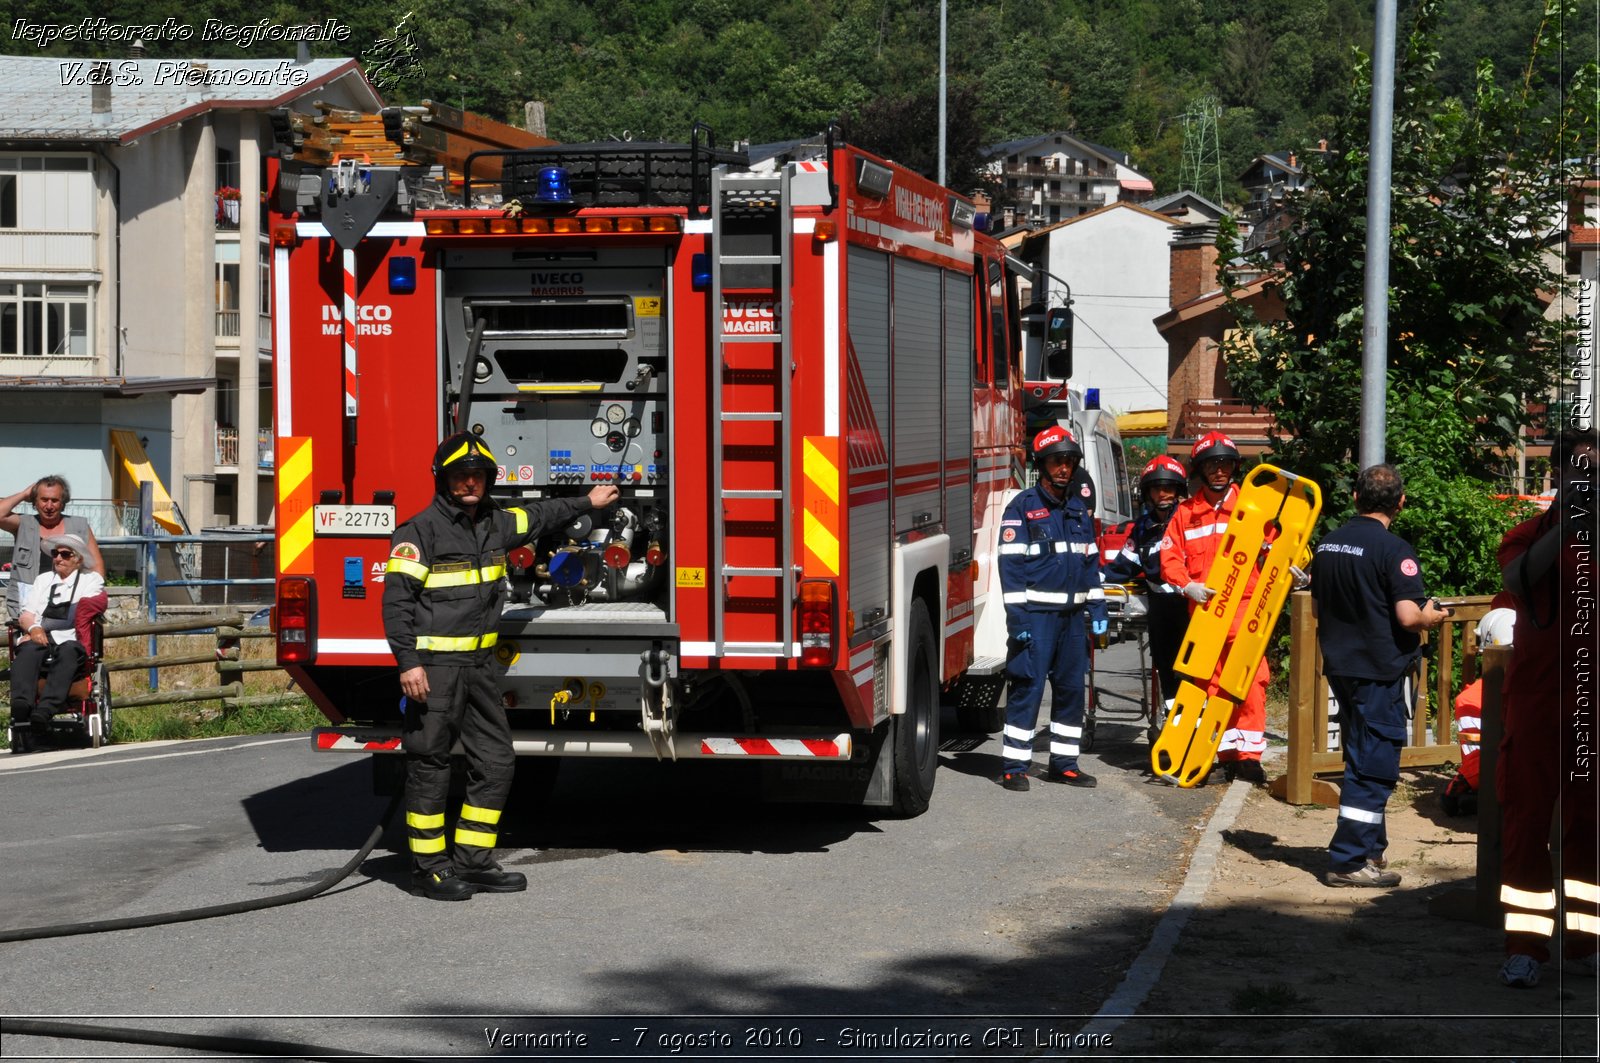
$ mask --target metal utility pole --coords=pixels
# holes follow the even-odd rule
[[[1363,307],[1363,341],[1359,463],[1362,468],[1384,462],[1386,451],[1387,316],[1392,158],[1392,132],[1396,26],[1396,0],[1377,0],[1372,75],[1366,250]]]
[[[937,183],[941,186],[945,186],[947,177],[946,158],[946,57],[947,29],[947,0],[940,1],[939,60],[938,141],[938,164]]]

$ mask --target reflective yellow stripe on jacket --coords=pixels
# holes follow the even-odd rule
[[[417,562],[391,556],[386,563],[385,570],[386,574],[398,573],[410,576],[420,581],[425,580],[429,573],[428,567]]]
[[[423,583],[425,588],[437,588],[479,584],[495,582],[504,577],[506,568],[502,565],[494,565],[481,568],[450,571],[427,570]]]
[[[416,649],[420,651],[449,652],[463,653],[494,646],[498,640],[498,632],[491,632],[481,636],[471,637],[452,637],[421,635],[416,637]]]

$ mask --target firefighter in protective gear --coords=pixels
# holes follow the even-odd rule
[[[1160,546],[1180,498],[1187,495],[1187,475],[1181,463],[1163,454],[1151,460],[1142,471],[1139,484],[1143,506],[1120,552],[1107,563],[1102,572],[1106,583],[1144,582],[1148,595],[1147,624],[1153,665],[1157,671],[1161,694],[1169,711],[1180,681],[1173,666],[1186,629],[1188,617],[1188,600],[1183,596],[1181,587],[1162,579]]]
[[[1593,544],[1599,536],[1596,471],[1600,466],[1600,445],[1594,427],[1563,429],[1552,448],[1551,467],[1560,484],[1547,512],[1518,524],[1505,534],[1497,554],[1505,586],[1515,599],[1515,638],[1504,684],[1504,717],[1495,782],[1502,813],[1501,884],[1506,959],[1499,975],[1506,985],[1519,988],[1535,986],[1559,925],[1565,971],[1592,979],[1600,966],[1600,792],[1594,757],[1594,671],[1597,648],[1593,616]],[[1559,870],[1552,876],[1552,813],[1559,835]]]
[[[1194,494],[1178,503],[1160,546],[1162,580],[1177,587],[1191,603],[1189,610],[1191,617],[1196,606],[1205,604],[1213,593],[1204,583],[1226,532],[1239,492],[1234,480],[1240,465],[1240,454],[1232,439],[1218,430],[1202,435],[1191,448],[1190,474],[1198,486]],[[1265,749],[1266,695],[1269,673],[1264,657],[1257,669],[1246,698],[1233,710],[1217,751],[1229,779],[1239,777],[1251,782],[1265,782],[1259,759]],[[1252,572],[1212,683],[1216,681],[1244,616],[1256,581]]]
[[[398,663],[403,694],[407,832],[412,859],[412,892],[436,900],[464,900],[476,892],[514,892],[526,888],[526,876],[502,870],[492,859],[501,815],[512,780],[515,760],[506,716],[496,685],[493,652],[503,603],[507,553],[589,510],[610,505],[620,494],[613,485],[597,486],[584,497],[541,500],[503,509],[488,494],[498,466],[493,454],[475,434],[462,432],[443,440],[434,457],[435,496],[430,505],[395,530],[384,576],[383,614],[386,637]],[[459,737],[466,759],[466,790],[451,847],[445,839],[446,802],[450,787],[450,751]]]
[[[1018,494],[1006,507],[1001,522],[997,557],[1009,638],[1007,670],[1009,689],[1003,739],[1003,767],[999,782],[1009,790],[1028,790],[1027,771],[1032,759],[1034,731],[1046,681],[1051,687],[1050,757],[1045,780],[1086,787],[1095,786],[1095,779],[1077,766],[1083,728],[1087,641],[1084,627],[1085,611],[1095,629],[1103,631],[1107,615],[1099,573],[1090,484],[1074,478],[1083,450],[1069,431],[1056,425],[1037,433],[1032,452],[1040,474],[1039,484]]]

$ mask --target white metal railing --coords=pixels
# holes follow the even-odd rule
[[[71,377],[76,376],[86,377],[96,376],[97,362],[94,356],[75,356],[57,354],[44,356],[0,355],[0,376],[36,376],[43,375]]]
[[[218,466],[238,466],[238,432],[237,428],[218,425],[216,429],[214,464]]]
[[[95,231],[0,229],[0,262],[13,263],[27,263],[30,269],[97,271],[99,267],[97,248],[98,235]]]
[[[240,311],[235,310],[217,310],[215,335],[217,339],[230,339],[237,341],[240,335]]]
[[[214,465],[221,467],[237,467],[241,457],[239,431],[236,427],[217,425],[215,434]],[[273,469],[275,460],[273,435],[271,429],[262,429],[257,432],[255,461],[258,468]]]

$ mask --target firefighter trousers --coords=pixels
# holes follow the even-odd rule
[[[1266,661],[1264,657],[1258,664],[1245,698],[1233,710],[1218,746],[1218,759],[1224,763],[1251,760],[1259,761],[1265,749],[1266,693],[1270,677]],[[1221,662],[1212,678],[1213,683],[1220,678],[1222,667]],[[1228,643],[1231,650],[1232,637]]]
[[[1600,830],[1597,787],[1592,771],[1579,778],[1565,766],[1571,761],[1572,734],[1563,734],[1562,701],[1553,690],[1546,698],[1532,692],[1508,705],[1497,767],[1496,783],[1502,818],[1501,896],[1506,934],[1505,953],[1529,955],[1543,963],[1551,959],[1548,946],[1559,920],[1565,930],[1563,954],[1569,958],[1587,957],[1600,951],[1600,859],[1597,855],[1597,834]],[[1558,814],[1560,835],[1559,874],[1562,889],[1557,897],[1550,846],[1552,816]]]
[[[1348,873],[1361,869],[1368,860],[1381,860],[1386,848],[1385,808],[1398,780],[1401,750],[1405,742],[1410,687],[1408,675],[1388,682],[1329,675],[1329,685],[1339,704],[1340,743],[1345,764],[1336,829],[1329,846],[1329,867],[1333,872]]]
[[[406,798],[407,835],[415,871],[434,872],[453,866],[458,870],[478,870],[493,867],[492,853],[496,844],[500,819],[516,769],[510,731],[490,667],[429,666],[425,667],[430,690],[425,706],[409,701],[405,711],[404,747],[407,759]],[[451,749],[459,737],[465,758],[465,793],[450,847],[446,840],[446,814],[451,782]]]
[[[1014,639],[1008,645],[1007,675],[1009,683],[1002,753],[1004,774],[1026,773],[1032,759],[1034,730],[1047,680],[1051,688],[1051,708],[1049,769],[1054,772],[1077,770],[1083,728],[1087,645],[1082,606],[1062,613],[1029,613],[1030,641],[1021,644]]]

